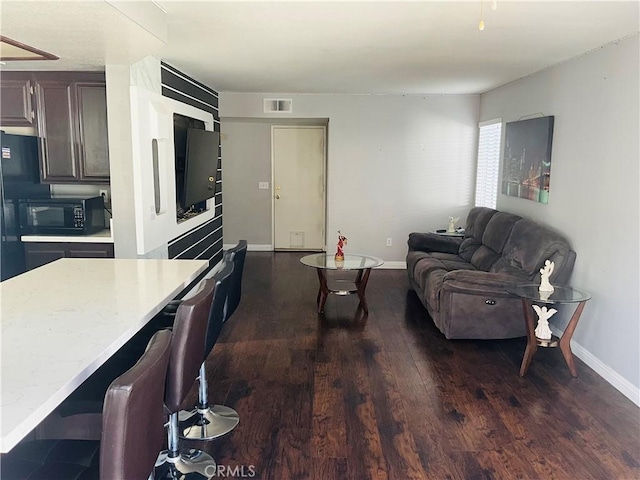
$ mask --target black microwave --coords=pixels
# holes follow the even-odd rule
[[[87,235],[99,232],[105,228],[104,201],[102,196],[94,197],[57,197],[19,200],[20,232],[24,235],[48,235]]]

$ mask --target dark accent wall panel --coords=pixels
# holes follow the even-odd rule
[[[208,259],[212,266],[222,260],[223,253],[222,196],[222,164],[221,149],[219,149],[217,164],[217,173],[214,202],[215,215],[213,219],[170,241],[168,247],[169,258],[188,259]],[[214,118],[214,130],[220,132],[220,127],[218,104],[218,92],[192,78],[168,64],[161,62],[161,73],[162,95],[211,113]]]
[[[212,106],[206,103],[181,94],[163,86],[162,89],[162,95],[166,97],[171,98],[180,102],[197,108],[210,113],[214,114],[217,110]],[[215,131],[215,124],[214,129]]]
[[[190,248],[206,239],[206,238],[221,232],[222,224],[222,216],[219,216],[181,236],[173,240],[169,244],[169,254],[170,258],[174,258]]]
[[[186,75],[177,69],[164,62],[161,62],[162,69],[161,74],[161,82],[168,86],[200,99],[200,95],[204,95],[209,94],[215,103],[216,109],[218,105],[218,93],[213,89]]]

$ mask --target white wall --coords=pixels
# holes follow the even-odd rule
[[[267,123],[238,120],[236,121],[221,121],[221,141],[223,160],[224,207],[223,211],[224,241],[226,245],[236,244],[239,240],[244,239],[253,246],[259,245],[272,247],[272,230],[271,189],[267,190],[257,189],[258,182],[268,182],[271,188],[271,126]]]
[[[131,67],[127,65],[106,65],[105,72],[106,76],[109,141],[111,200],[113,218],[113,229],[112,233],[116,258],[136,258],[136,215],[133,207],[134,201],[132,138],[130,86],[131,79],[130,75]]]
[[[326,119],[317,119],[304,121],[298,120],[270,119],[238,119],[226,118],[221,124],[221,142],[224,161],[224,204],[223,217],[225,245],[234,246],[240,239],[246,239],[253,250],[273,250],[272,213],[271,201],[272,197],[271,185],[268,190],[258,189],[258,182],[272,182],[271,152],[271,126],[284,124],[326,126]]]
[[[589,291],[594,296],[587,304],[574,336],[574,352],[639,405],[640,368],[639,239],[640,198],[639,193],[639,79],[639,39],[637,35],[482,95],[480,105],[480,120],[501,117],[506,123],[537,112],[555,116],[549,201],[547,205],[502,195],[498,197],[498,209],[520,214],[563,232],[569,239],[578,255],[571,284]],[[567,312],[558,327],[564,329]]]
[[[407,250],[406,241],[410,232],[446,227],[449,215],[465,217],[473,201],[477,144],[478,96],[380,95],[301,95],[279,94],[275,97],[293,98],[293,114],[263,114],[263,97],[274,98],[273,94],[220,93],[220,113],[223,132],[226,118],[328,118],[328,137],[327,242],[329,251],[334,248],[338,229],[349,238],[348,250],[378,256],[398,267],[404,262]],[[237,207],[227,193],[236,186],[225,176],[225,209]],[[386,237],[393,238],[393,247],[386,247]],[[227,161],[225,146],[223,142],[223,162]]]

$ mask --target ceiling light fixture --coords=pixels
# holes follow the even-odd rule
[[[485,27],[484,18],[484,0],[480,0],[480,20],[478,26],[479,31],[483,31]],[[491,0],[491,9],[495,11],[496,9],[497,11],[497,0]]]

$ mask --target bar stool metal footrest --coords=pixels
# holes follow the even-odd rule
[[[179,415],[180,423],[181,438],[196,440],[211,440],[222,436],[232,431],[239,423],[239,415],[234,409],[221,405],[215,405],[202,409],[197,408],[190,411],[181,411]]]
[[[170,452],[166,450],[161,452],[156,463],[153,480],[173,480],[177,479],[192,480],[211,479],[216,473],[216,464],[214,459],[206,453],[195,449],[190,449],[181,451],[179,456],[175,457],[170,457]]]

